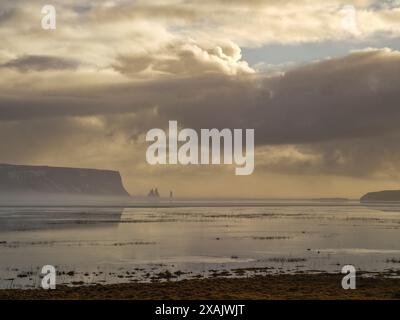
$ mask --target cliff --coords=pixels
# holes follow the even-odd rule
[[[361,197],[360,200],[362,202],[391,202],[400,201],[400,190],[386,190],[384,191],[374,192],[370,192]]]
[[[26,197],[41,196],[45,195],[55,199],[58,196],[71,197],[75,196],[80,197],[129,197],[128,193],[123,186],[121,177],[118,171],[90,169],[73,168],[55,167],[0,164],[0,198],[8,197],[17,198],[22,196]]]

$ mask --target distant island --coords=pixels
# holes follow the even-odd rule
[[[122,183],[121,174],[117,171],[93,169],[40,166],[5,164],[0,164],[0,199],[3,203],[8,200],[17,201],[42,201],[63,200],[70,202],[76,200],[99,199],[103,200],[112,199],[129,199],[130,195],[125,189]]]
[[[370,192],[362,196],[360,199],[361,202],[400,202],[400,190],[384,190],[386,191]]]

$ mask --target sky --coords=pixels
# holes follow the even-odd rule
[[[143,195],[156,186],[165,197],[171,189],[179,197],[278,198],[343,197],[358,198],[368,191],[400,188],[400,1],[276,0],[212,0],[193,1],[175,0],[131,1],[64,0],[47,1],[56,8],[56,30],[44,30],[41,25],[43,1],[0,0],[0,163],[43,165],[109,169],[120,171],[127,190],[134,195]],[[181,128],[255,129],[255,170],[251,176],[235,176],[233,166],[184,166],[180,165],[152,166],[146,162],[146,131],[155,128],[168,128],[168,120],[176,120]]]

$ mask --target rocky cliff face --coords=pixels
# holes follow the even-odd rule
[[[124,189],[119,172],[108,170],[86,169],[55,167],[0,164],[0,195],[35,195],[39,194],[56,195],[96,196],[127,197],[129,196],[128,192]]]

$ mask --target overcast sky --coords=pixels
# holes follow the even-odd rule
[[[0,6],[0,162],[111,169],[120,170],[129,193],[140,195],[157,186],[165,196],[173,189],[176,196],[229,197],[359,197],[365,192],[383,189],[400,189],[400,1],[274,0],[214,0],[190,1],[176,0],[134,1],[67,0],[51,1],[57,11],[57,30],[42,30],[41,23],[43,1],[2,0]],[[168,127],[168,120],[177,120],[181,128],[255,128],[255,172],[250,176],[235,176],[233,166],[151,166],[146,163],[145,153],[147,145],[144,138],[148,129]]]

